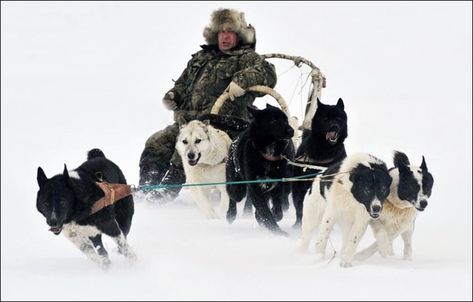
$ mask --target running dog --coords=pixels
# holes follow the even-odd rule
[[[394,168],[391,168],[389,172],[393,180],[390,190],[390,193],[386,200],[383,210],[378,220],[371,221],[370,225],[376,237],[376,241],[368,247],[355,255],[355,260],[364,260],[379,251],[382,256],[393,255],[393,250],[392,244],[394,239],[401,235],[404,243],[404,260],[412,260],[412,236],[414,231],[415,219],[419,211],[424,211],[428,204],[428,199],[431,195],[434,179],[428,169],[423,156],[421,166],[411,165],[406,154],[395,151],[394,156]]]
[[[317,109],[312,120],[310,130],[304,130],[302,142],[298,148],[296,154],[296,162],[309,166],[308,168],[298,166],[294,166],[294,175],[299,176],[317,173],[329,166],[342,160],[346,157],[346,152],[344,142],[347,137],[347,115],[344,109],[344,103],[340,97],[336,105],[327,105],[322,103],[317,98]],[[303,213],[303,203],[306,192],[311,186],[311,182],[296,182],[292,183],[293,200],[296,211],[296,221],[294,225],[296,227],[300,226]],[[315,166],[320,168],[311,168]]]
[[[342,233],[342,252],[340,265],[347,268],[351,265],[357,246],[362,238],[370,221],[379,217],[383,208],[383,204],[389,192],[392,179],[384,162],[371,155],[364,153],[357,153],[347,157],[342,161],[327,168],[322,175],[316,178],[304,201],[304,211],[302,221],[302,229],[303,233],[301,250],[307,250],[313,230],[318,226],[318,234],[315,245],[317,254],[324,258],[327,241],[335,223],[340,225]]]
[[[223,183],[226,181],[225,170],[225,166],[228,154],[228,150],[232,142],[229,136],[223,131],[217,129],[205,122],[195,120],[181,126],[176,144],[176,148],[182,160],[187,184],[200,183]],[[215,218],[219,217],[218,212],[222,212],[224,216],[228,210],[229,198],[224,184],[217,186],[196,186],[190,188],[197,205],[206,218]],[[215,209],[212,205],[210,194],[215,187],[220,193],[220,202],[219,209]]]
[[[259,224],[276,233],[287,235],[287,233],[281,230],[277,223],[283,217],[282,208],[287,201],[290,190],[290,184],[270,181],[264,183],[264,180],[280,179],[292,176],[292,170],[288,167],[286,158],[293,160],[294,156],[294,147],[292,141],[294,130],[289,124],[287,115],[278,108],[267,104],[265,109],[261,110],[248,106],[248,110],[254,118],[247,128],[237,136],[230,147],[229,156],[226,166],[226,181],[253,181],[244,185],[227,185],[227,191],[230,197],[230,203],[226,221],[233,222],[237,214],[236,203],[241,201],[246,196],[253,204],[256,210],[255,217]],[[270,200],[272,204],[272,209],[268,208]]]
[[[38,166],[37,177],[39,188],[37,195],[37,209],[45,217],[50,229],[55,235],[59,235],[61,232],[81,250],[88,258],[105,268],[110,265],[110,260],[102,242],[102,232],[112,238],[118,246],[118,251],[131,261],[135,260],[136,256],[127,242],[126,237],[130,230],[134,209],[133,197],[129,195],[125,197],[118,195],[109,200],[112,204],[105,207],[97,206],[109,193],[101,188],[105,183],[116,184],[126,184],[126,180],[120,168],[111,161],[107,159],[101,150],[93,149],[88,152],[86,161],[76,169],[68,171],[65,164],[63,173],[48,179],[42,168]]]

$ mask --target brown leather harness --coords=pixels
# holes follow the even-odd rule
[[[123,184],[114,184],[116,183],[111,184],[104,181],[95,183],[101,188],[105,195],[105,196],[95,202],[92,206],[90,215],[94,214],[99,211],[106,207],[111,205],[123,198],[132,194],[133,190],[131,185]]]
[[[334,160],[330,158],[331,159],[321,160],[315,160],[311,158],[306,154],[305,153],[295,159],[295,162],[298,163],[307,164],[324,165],[331,164]]]
[[[283,157],[280,155],[276,156],[266,153],[260,152],[261,155],[265,160],[270,161],[278,161],[283,160]]]

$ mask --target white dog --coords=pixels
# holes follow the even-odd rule
[[[379,250],[380,254],[384,256],[393,254],[392,241],[401,234],[404,244],[404,260],[412,260],[412,238],[415,220],[418,211],[422,211],[426,208],[433,186],[433,177],[428,171],[424,156],[420,166],[410,165],[408,157],[404,153],[398,152],[394,152],[394,168],[390,170],[390,174],[393,179],[390,190],[390,193],[384,205],[384,208],[378,220],[369,222],[376,238],[376,242],[354,256],[356,260],[365,260]]]
[[[226,181],[225,170],[225,164],[227,157],[229,148],[232,142],[229,136],[224,132],[215,128],[207,123],[195,120],[181,126],[176,144],[176,148],[182,160],[187,184],[200,183],[222,183]],[[216,218],[220,216],[215,212],[227,213],[229,202],[229,198],[226,190],[226,186],[223,184],[216,186],[191,186],[190,189],[195,200],[199,208],[207,218]],[[212,205],[211,198],[211,191],[216,188],[220,193],[220,202],[219,209],[215,209]]]
[[[312,187],[308,192],[304,200],[303,216],[302,221],[303,240],[301,250],[307,250],[313,230],[318,226],[319,230],[315,245],[317,254],[323,259],[328,238],[336,222],[340,225],[342,233],[342,252],[340,266],[345,267],[350,266],[355,254],[356,248],[365,232],[370,220],[378,218],[383,207],[383,203],[389,193],[390,184],[392,180],[384,162],[366,153],[358,153],[349,156],[342,161],[327,168],[320,177],[316,178]]]

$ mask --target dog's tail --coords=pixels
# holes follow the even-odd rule
[[[209,114],[205,114],[198,118],[202,121],[208,120],[211,125],[218,129],[223,130],[230,130],[239,132],[244,130],[248,127],[250,123],[244,120],[231,116],[225,115]]]
[[[99,149],[97,148],[93,148],[95,149],[91,149],[87,154],[87,160],[88,160],[99,157],[105,157],[104,153]]]

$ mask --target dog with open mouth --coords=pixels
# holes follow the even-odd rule
[[[182,160],[186,179],[186,184],[207,183],[219,183],[224,184],[226,179],[225,173],[225,166],[229,148],[232,142],[228,134],[221,130],[217,129],[210,125],[208,120],[201,121],[197,120],[193,120],[181,127],[176,142],[176,149]],[[227,212],[229,204],[229,197],[226,190],[225,185],[218,185],[210,186],[206,185],[204,186],[194,186],[190,187],[193,197],[197,205],[206,218],[215,218],[224,217]],[[211,196],[211,191],[215,189],[220,193],[220,201],[218,205],[214,207]]]
[[[347,130],[347,115],[344,109],[344,103],[340,97],[336,105],[330,105],[324,104],[317,98],[317,108],[311,123],[311,130],[304,130],[301,144],[298,148],[296,154],[296,162],[300,163],[309,167],[294,166],[294,176],[300,176],[317,173],[323,169],[313,168],[310,166],[323,167],[327,167],[342,160],[346,157],[346,152],[344,142],[348,135]],[[295,182],[292,184],[293,200],[296,211],[296,217],[295,228],[300,226],[303,213],[303,208],[304,196],[311,186],[311,182]]]
[[[126,238],[130,230],[134,211],[134,204],[130,189],[126,184],[126,179],[118,166],[106,158],[102,151],[98,149],[93,149],[88,152],[86,161],[76,169],[69,171],[65,164],[63,173],[48,178],[42,168],[38,166],[37,175],[37,180],[39,187],[36,204],[38,210],[46,219],[50,231],[57,235],[62,233],[72,242],[90,259],[105,268],[111,264],[108,254],[102,242],[102,233],[110,236],[118,246],[118,252],[124,255],[132,263],[137,257],[129,245]]]
[[[390,194],[386,199],[384,208],[378,220],[370,221],[370,225],[377,241],[355,255],[355,260],[364,260],[375,254],[378,250],[382,256],[389,256],[393,255],[393,242],[398,236],[402,237],[404,245],[403,258],[406,260],[412,260],[412,238],[414,230],[416,215],[420,212],[424,211],[428,204],[428,200],[431,195],[434,181],[432,174],[429,171],[424,157],[422,157],[422,161],[420,166],[411,164],[406,154],[395,150],[393,161],[395,166],[388,171],[393,179],[390,190]]]
[[[304,214],[302,218],[302,243],[299,251],[307,251],[314,230],[318,227],[318,235],[315,243],[316,251],[320,258],[324,258],[327,242],[335,223],[339,224],[342,234],[342,249],[340,266],[345,267],[351,266],[358,245],[363,236],[370,221],[378,219],[382,213],[384,201],[389,194],[392,180],[385,163],[381,160],[367,153],[356,153],[347,157],[342,161],[327,168],[320,176],[316,177],[304,200]]]

